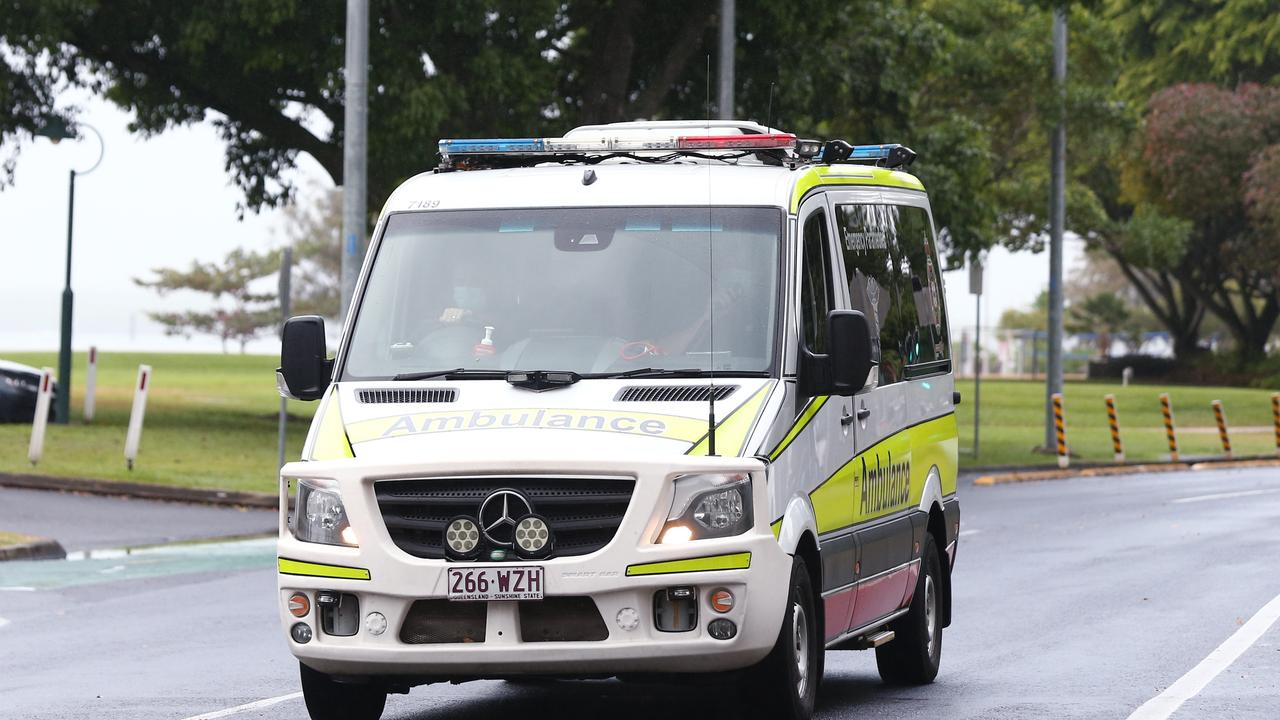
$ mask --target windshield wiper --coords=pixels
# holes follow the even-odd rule
[[[649,367],[611,373],[595,373],[582,375],[583,378],[602,379],[634,378],[655,377],[699,377],[709,374],[709,371],[695,368],[677,369],[666,369]]]
[[[451,369],[404,373],[398,374],[392,377],[392,381],[408,381],[421,380],[442,377],[450,380],[464,377],[480,379],[502,379],[506,377],[506,373],[502,371],[470,368],[455,368]]]
[[[559,387],[565,387],[576,383],[583,377],[579,374],[571,371],[537,371],[512,371],[505,374],[506,381],[514,386],[538,392]]]

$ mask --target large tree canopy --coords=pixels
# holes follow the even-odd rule
[[[1049,13],[1045,5],[1008,0],[943,1],[873,0],[850,2],[742,0],[737,13],[737,114],[812,136],[843,136],[854,142],[905,142],[921,152],[915,170],[931,189],[938,224],[947,228],[952,258],[990,246],[1017,229],[1012,245],[1037,244],[1042,233],[1047,181],[1047,130],[1058,110],[1049,78]],[[145,135],[212,117],[226,143],[226,166],[250,210],[286,202],[293,194],[288,172],[301,152],[313,156],[339,185],[342,181],[344,15],[342,3],[299,0],[143,0],[117,5],[94,0],[10,0],[0,5],[0,41],[3,45],[0,133],[20,143],[52,112],[54,98],[68,86],[88,87],[135,114],[134,130]],[[638,118],[703,117],[708,110],[708,57],[715,56],[719,4],[713,0],[500,0],[441,3],[418,0],[381,0],[370,5],[369,206],[374,212],[397,183],[434,165],[438,137],[557,134],[577,124]],[[1115,79],[1114,35],[1088,10],[1073,11],[1073,57],[1079,59],[1067,102],[1083,147],[1117,115],[1105,94]],[[69,121],[75,108],[58,109]]]

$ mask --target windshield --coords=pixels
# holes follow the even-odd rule
[[[358,313],[345,360],[344,379],[380,378],[445,369],[574,371],[583,374],[618,373],[645,368],[763,374],[772,366],[782,215],[776,208],[588,208],[402,213],[389,216]]]

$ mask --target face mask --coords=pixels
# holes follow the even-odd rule
[[[475,309],[480,307],[484,304],[485,294],[483,288],[473,287],[455,287],[453,293],[454,303],[456,307],[467,309]]]

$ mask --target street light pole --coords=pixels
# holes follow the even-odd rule
[[[344,126],[343,217],[340,286],[340,310],[343,321],[347,318],[366,245],[366,229],[368,221],[366,209],[367,167],[367,92],[368,70],[368,0],[347,0],[345,47]]]
[[[1063,249],[1065,226],[1066,123],[1065,91],[1067,74],[1067,10],[1063,4],[1054,9],[1052,30],[1054,90],[1058,95],[1058,119],[1052,135],[1050,227],[1048,334],[1045,419],[1045,450],[1056,449],[1057,443],[1052,398],[1063,390],[1063,349],[1064,333],[1063,310]]]
[[[55,423],[68,424],[70,419],[70,408],[72,361],[73,292],[71,286],[75,186],[76,176],[90,173],[99,166],[104,156],[105,146],[101,134],[93,127],[85,123],[78,124],[93,132],[99,143],[99,154],[94,164],[85,171],[70,170],[67,227],[67,246],[64,285],[61,301],[60,347],[58,365],[58,390],[55,409]],[[63,139],[75,139],[75,133],[61,121],[52,121],[34,133],[48,138],[55,143]]]

